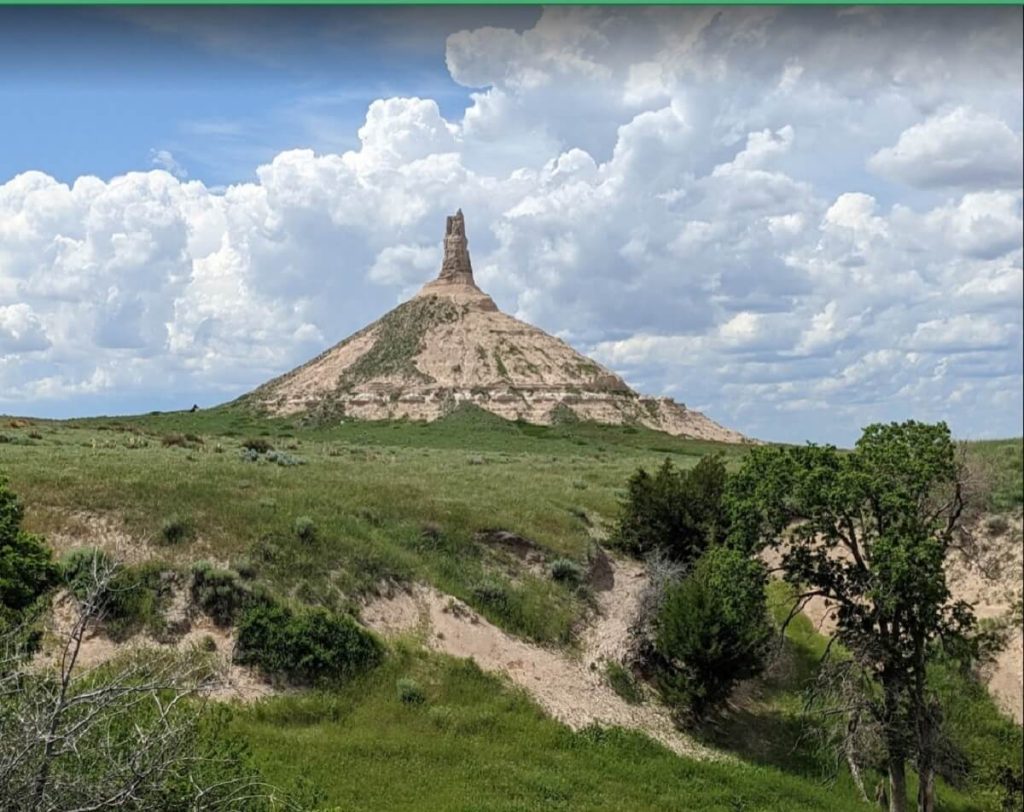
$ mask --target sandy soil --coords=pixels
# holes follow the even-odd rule
[[[213,643],[215,661],[220,678],[203,694],[218,700],[254,701],[277,691],[253,670],[231,663],[235,640],[233,630],[226,630],[216,626],[207,616],[199,616],[192,621],[188,631],[170,643],[157,640],[146,634],[138,634],[125,641],[116,642],[107,637],[100,628],[94,626],[87,631],[76,660],[75,670],[84,673],[134,649],[156,648],[165,650],[171,648],[184,652]],[[65,593],[55,598],[47,642],[34,662],[41,667],[57,666],[63,650],[64,643],[69,637],[76,615],[73,603]]]
[[[619,658],[626,650],[628,626],[646,581],[640,564],[615,561],[613,565],[614,579],[611,588],[599,595],[600,613],[582,637],[583,655],[580,659],[515,638],[475,614],[464,604],[429,587],[421,586],[375,599],[362,611],[363,622],[387,637],[410,632],[422,634],[429,648],[453,656],[472,659],[484,670],[505,675],[515,684],[525,689],[550,715],[575,729],[597,723],[642,731],[677,753],[695,757],[717,757],[714,753],[676,730],[666,709],[656,704],[630,705],[609,688],[603,676],[603,661]]]

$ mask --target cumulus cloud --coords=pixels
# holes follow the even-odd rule
[[[937,114],[903,131],[894,146],[881,149],[869,159],[868,166],[877,173],[916,186],[925,188],[940,187],[988,188],[995,187],[1020,188],[1024,179],[1021,134],[1012,130],[1004,121],[966,106],[960,106],[944,114]]]
[[[452,33],[445,58],[453,79],[473,90],[465,114],[446,119],[434,99],[390,97],[370,104],[355,149],[337,155],[290,149],[257,168],[255,180],[217,191],[173,171],[172,155],[156,169],[104,180],[86,176],[67,184],[31,170],[0,184],[0,408],[26,410],[62,400],[71,413],[82,398],[185,390],[212,403],[239,394],[366,324],[437,272],[444,215],[464,208],[478,281],[504,309],[574,342],[648,392],[670,394],[758,437],[849,441],[871,419],[949,419],[960,434],[1019,431],[1021,404],[1021,207],[1019,145],[1021,43],[1018,9],[554,9],[525,31],[489,28]],[[1014,138],[1019,158],[1007,168],[1007,149]],[[882,189],[874,172],[900,182]]]

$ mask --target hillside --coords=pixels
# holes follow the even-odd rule
[[[736,697],[730,710],[708,730],[680,734],[650,697],[640,702],[606,670],[625,638],[629,608],[645,578],[633,563],[613,557],[602,570],[600,548],[617,513],[625,479],[639,466],[654,468],[667,456],[684,469],[714,450],[734,464],[748,447],[688,440],[638,427],[575,422],[544,426],[507,421],[467,405],[432,423],[361,421],[307,426],[295,418],[262,418],[238,409],[59,422],[3,420],[0,469],[28,506],[27,523],[62,552],[92,544],[174,584],[184,584],[200,559],[296,603],[354,612],[389,641],[392,652],[385,664],[345,686],[318,692],[280,690],[239,666],[222,697],[240,702],[232,724],[273,780],[311,779],[325,794],[326,808],[397,809],[668,809],[676,807],[778,809],[862,808],[847,774],[840,770],[829,788],[821,781],[834,770],[800,733],[802,696],[824,644],[811,618],[791,628],[779,664]],[[956,696],[958,741],[973,760],[1000,753],[1021,733],[999,714],[991,700],[951,673],[946,691]],[[1019,440],[980,452],[999,460],[993,497],[1008,515],[995,523],[1002,556],[1020,552],[1020,496],[1013,459]],[[117,640],[100,635],[89,641],[98,663],[126,644],[177,638],[167,620],[182,592],[172,586],[170,600],[118,630]],[[204,640],[229,658],[235,632],[211,621],[199,607],[184,607],[189,630],[180,641]],[[939,797],[941,809],[991,809],[995,797],[943,783]],[[553,562],[568,559],[590,575],[582,588],[549,577]],[[413,680],[425,699],[411,706],[396,699],[396,682]],[[274,450],[253,453],[262,442]]]
[[[546,425],[568,416],[599,423],[638,425],[684,437],[729,442],[743,442],[743,436],[668,398],[642,397],[619,377],[555,337],[500,311],[474,281],[462,211],[448,218],[442,267],[437,279],[425,285],[416,296],[303,365],[258,387],[237,402],[260,413],[281,416],[307,414],[319,419],[355,418],[364,420],[407,419],[433,421],[451,412],[458,404],[469,403],[508,419]]]

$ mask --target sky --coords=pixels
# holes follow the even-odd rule
[[[503,309],[556,335],[618,372],[644,393],[669,396],[749,435],[770,440],[851,444],[869,422],[910,419],[947,421],[958,438],[1020,435],[1023,409],[1022,9],[985,7],[574,8],[464,7],[0,8],[0,412],[45,417],[119,414],[223,403],[307,359],[373,320],[438,273],[445,216],[463,208],[478,283]]]

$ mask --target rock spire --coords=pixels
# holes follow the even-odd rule
[[[473,285],[474,281],[468,246],[468,242],[465,231],[465,224],[463,212],[459,209],[454,216],[447,217],[444,241],[444,256],[438,281],[466,284]]]

